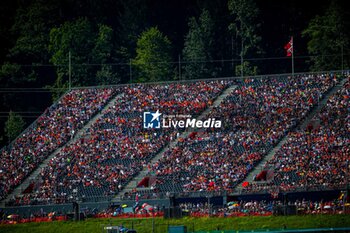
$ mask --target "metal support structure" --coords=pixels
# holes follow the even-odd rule
[[[154,213],[152,210],[152,233],[155,233],[155,222],[154,217]]]
[[[209,193],[207,197],[208,199],[208,217],[212,216],[211,215],[211,209],[210,204],[211,206],[210,200],[210,196]]]
[[[243,49],[244,45],[243,41],[243,37],[241,35],[241,77],[242,79],[244,75],[243,68],[244,70],[243,63]]]
[[[71,61],[71,51],[69,51],[69,68],[68,66],[69,71],[68,69],[69,75],[69,92],[71,89],[71,70],[72,72],[71,64],[72,66]]]
[[[234,45],[233,36],[231,36],[231,55],[232,63],[231,64],[233,70],[234,68]]]
[[[294,49],[293,47],[292,58],[292,75],[294,78]],[[294,46],[294,45],[293,44],[293,46]]]
[[[174,196],[175,194],[175,175],[173,172],[172,177],[172,191],[174,192],[172,192]]]
[[[182,78],[181,73],[181,57],[179,53],[178,58],[178,66],[179,72],[178,70],[179,74],[179,80],[183,79]]]
[[[129,59],[129,71],[130,79],[130,83],[134,82],[132,80],[132,72],[131,59]]]
[[[344,47],[342,42],[341,47],[341,66],[342,74],[344,74],[344,56],[343,49],[344,51],[343,47]]]

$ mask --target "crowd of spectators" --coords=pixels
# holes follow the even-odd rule
[[[46,203],[54,202],[58,203],[70,200],[76,196],[80,198],[91,196],[105,196],[115,194],[124,187],[127,182],[146,166],[150,159],[171,140],[175,139],[178,134],[177,130],[143,129],[142,115],[143,111],[153,111],[158,110],[164,114],[198,114],[210,105],[215,98],[226,88],[230,81],[209,81],[183,84],[178,83],[159,85],[136,85],[124,87],[121,93],[113,100],[116,104],[104,111],[102,116],[91,126],[79,140],[68,145],[50,161],[48,165],[42,169],[35,188],[32,193],[23,195],[14,199],[12,204],[16,205]]]
[[[233,190],[278,141],[298,124],[336,82],[336,77],[331,75],[300,75],[292,77],[280,77],[265,79],[244,79],[222,102],[219,106],[213,108],[204,118],[215,118],[223,121],[222,129],[193,131],[187,138],[179,138],[179,129],[143,129],[142,112],[159,110],[160,113],[171,115],[183,114],[197,116],[211,105],[214,100],[234,81],[204,81],[158,85],[137,84],[113,89],[89,89],[75,90],[65,96],[55,105],[48,109],[35,125],[16,140],[10,149],[1,151],[5,159],[0,162],[0,173],[5,175],[1,177],[0,192],[3,197],[38,165],[50,152],[63,145],[97,112],[101,110],[106,103],[114,94],[119,93],[113,100],[114,104],[102,113],[101,117],[76,141],[65,146],[41,171],[32,192],[15,197],[11,204],[17,205],[68,202],[76,197],[103,196],[114,195],[119,191],[141,170],[147,166],[151,174],[155,174],[157,178],[152,191],[166,193],[173,191],[180,192]],[[287,172],[296,171],[302,184],[325,184],[324,179],[330,181],[336,176],[336,180],[345,180],[345,173],[348,169],[349,143],[349,92],[348,83],[337,96],[330,98],[329,109],[322,112],[320,118],[325,126],[304,134],[300,132],[292,134],[289,140],[291,144],[283,147],[298,154],[292,158],[283,154],[269,163],[277,168],[275,181],[280,185],[297,185],[297,182],[283,182]],[[177,145],[166,152],[157,163],[150,166],[150,160],[168,143],[176,139]],[[305,159],[299,149],[294,150],[293,145],[306,148],[308,160]],[[323,156],[322,151],[333,152]],[[317,156],[323,157],[320,161]]]
[[[158,176],[158,186],[164,186],[164,182],[176,182],[175,187],[180,188],[175,191],[202,191],[231,190],[237,182],[244,178],[244,174],[253,167],[255,162],[261,159],[261,152],[239,151],[235,150],[235,145],[229,140],[229,135],[219,132],[215,133],[199,133],[178,142],[176,147],[166,152],[161,160],[152,167]],[[173,191],[174,184],[168,184],[167,190],[158,190],[161,191]],[[183,190],[177,185],[182,184]]]
[[[350,182],[350,99],[350,82],[347,82],[338,92],[331,96],[322,110],[311,122],[316,122],[314,126],[311,124],[305,129],[295,131],[289,134],[287,141],[275,155],[274,158],[267,163],[266,167],[272,167],[274,174],[273,185],[277,186],[282,190],[292,190],[298,188],[331,188],[331,189],[343,187]]]
[[[224,206],[214,206],[213,204],[203,203],[184,203],[180,204],[181,211],[188,212],[191,217],[201,217],[208,216],[225,217],[248,216],[265,216],[275,214],[283,214],[282,208],[285,204],[288,206],[295,208],[295,214],[340,214],[344,213],[344,205],[345,203],[341,200],[336,199],[329,201],[314,201],[303,199],[301,200],[289,201],[285,203],[280,200],[262,200],[258,201],[254,200],[250,201],[233,201],[228,203]]]
[[[152,171],[159,178],[155,189],[160,192],[170,191],[177,192],[185,192],[213,190],[231,190],[246,177],[249,172],[274,145],[306,116],[308,112],[336,82],[335,76],[326,75],[299,75],[292,77],[285,77],[265,79],[246,79],[222,101],[221,105],[214,107],[207,117],[223,120],[223,126],[221,130],[191,133],[188,137],[178,142],[176,146],[166,152],[159,162],[153,165]],[[175,179],[177,184],[171,184]]]
[[[119,100],[117,105],[110,109],[111,112],[120,114],[131,115],[135,113],[142,113],[146,111],[152,111],[159,110],[164,113],[169,115],[178,114],[189,114],[193,116],[196,116],[209,106],[218,95],[229,85],[233,83],[233,81],[227,80],[219,80],[217,81],[198,81],[190,83],[174,83],[163,85],[154,85],[140,84],[129,87],[125,90],[123,98]]]
[[[76,89],[71,91],[66,94],[53,105],[46,110],[27,130],[20,135],[8,146],[1,150],[0,173],[0,199],[2,199],[12,190],[18,185],[52,152],[59,147],[62,146],[74,136],[77,131],[82,128],[84,124],[90,120],[92,116],[102,109],[102,108],[115,93],[117,89]]]
[[[189,212],[190,217],[201,217],[208,216],[225,217],[245,215],[271,215],[273,210],[273,206],[277,204],[275,202],[259,201],[238,201],[232,202],[224,206],[215,206],[207,202],[203,203],[183,203],[179,205],[183,212]]]
[[[345,203],[340,199],[312,201],[305,199],[285,202],[278,200],[244,200],[231,201],[224,205],[215,205],[204,202],[194,203],[192,202],[180,203],[179,207],[183,215],[187,215],[193,217],[224,217],[257,216],[283,215],[285,213],[283,206],[286,205],[291,209],[295,210],[294,214],[298,215],[333,214],[340,214],[349,213],[349,203]],[[146,203],[127,211],[121,206],[110,206],[106,208],[82,208],[81,213],[84,217],[93,218],[136,218],[159,217],[164,216],[165,209],[157,206],[151,206]],[[0,209],[0,224],[11,224],[35,222],[67,221],[70,218],[66,211],[57,211],[47,212],[42,209],[27,212],[20,215],[7,212]],[[284,229],[289,226],[283,225]]]

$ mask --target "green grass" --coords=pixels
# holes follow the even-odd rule
[[[192,218],[172,219],[154,218],[154,225],[155,233],[162,233],[167,232],[167,226],[172,225],[186,225],[189,232],[193,230],[197,231],[204,231],[220,229],[221,230],[243,230],[266,229],[281,229],[284,225],[288,228],[314,228],[337,227],[350,227],[350,215],[309,215],[305,216],[287,216],[251,217],[219,218]],[[41,233],[52,232],[62,233],[67,232],[79,233],[96,232],[101,233],[104,225],[110,224],[113,225],[118,225],[123,224],[125,227],[130,228],[134,226],[138,233],[152,233],[152,219],[120,219],[112,218],[110,219],[90,219],[80,222],[67,221],[61,222],[31,223],[12,225],[0,225],[0,232],[23,233],[33,233],[37,232]]]

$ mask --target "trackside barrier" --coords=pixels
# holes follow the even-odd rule
[[[25,223],[36,222],[38,223],[43,222],[64,221],[68,220],[68,219],[67,215],[61,215],[63,216],[45,217],[40,217],[26,218],[13,220],[4,220],[0,221],[0,224],[14,224]],[[120,219],[139,218],[147,218],[162,217],[165,215],[161,212],[156,212],[158,213],[154,213],[154,215],[150,214],[123,214],[116,216],[111,215],[113,214],[97,214],[92,217],[94,218],[99,218],[97,219],[106,218],[116,218]]]
[[[239,212],[235,213],[231,213],[226,215],[224,213],[218,214],[210,214],[211,217],[236,217],[253,216],[271,216],[274,214],[271,212],[260,213],[256,212],[250,213],[244,213]],[[208,217],[208,214],[202,213],[192,213],[191,212],[190,217],[196,217],[200,218],[204,217]]]
[[[165,213],[159,212],[152,214],[151,213],[147,214],[138,214],[128,213],[120,214],[116,216],[114,216],[111,214],[98,214],[94,215],[94,218],[128,218],[146,218],[159,217],[163,217]]]
[[[61,221],[65,221],[67,220],[67,216],[63,215],[65,216],[46,217],[38,217],[28,218],[16,220],[6,220],[0,221],[0,224],[12,224],[25,223],[38,222],[36,223],[45,222]]]
[[[350,232],[350,227],[347,227],[343,228],[321,228],[301,229],[271,229],[251,230],[247,231],[225,230],[203,231],[196,231],[191,233],[246,233],[250,232],[249,233],[255,232],[253,233],[267,233],[265,232],[274,233],[295,233],[310,232],[314,233],[321,232]]]

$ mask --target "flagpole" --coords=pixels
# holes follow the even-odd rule
[[[292,75],[294,78],[294,51],[292,54]]]
[[[292,75],[294,78],[294,41],[292,36]]]

